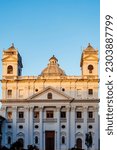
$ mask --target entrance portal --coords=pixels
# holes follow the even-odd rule
[[[80,150],[81,149],[82,150],[82,139],[80,138],[78,138],[76,142],[77,144],[77,148]]]
[[[45,131],[45,150],[54,150],[55,136],[55,131]]]

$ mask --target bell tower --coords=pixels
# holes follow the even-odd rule
[[[84,78],[91,77],[99,78],[98,77],[98,50],[94,49],[90,44],[91,43],[89,43],[87,48],[83,50],[83,52],[81,57],[80,68],[81,66],[82,75]]]
[[[12,44],[11,47],[7,48],[9,49],[3,51],[2,62],[2,76],[3,80],[5,78],[10,78],[14,77],[21,76],[22,72],[23,65],[22,64],[22,59],[19,53],[15,47],[14,48],[14,44]]]

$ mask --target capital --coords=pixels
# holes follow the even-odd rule
[[[87,107],[83,107],[84,111],[87,111]]]
[[[40,111],[43,111],[44,109],[43,105],[42,107],[41,105],[39,108]]]
[[[17,109],[17,106],[13,106],[12,109],[14,111],[18,110]]]
[[[76,107],[74,106],[72,106],[71,109],[71,111],[75,111]]]
[[[27,110],[28,112],[29,109],[28,105],[27,107],[26,105],[25,110]]]
[[[34,107],[32,106],[30,106],[30,111],[33,111]]]
[[[56,112],[59,112],[61,108],[62,107],[56,107]]]
[[[71,107],[69,106],[65,108],[67,109],[65,110],[70,111]]]
[[[98,112],[99,108],[98,106],[93,109],[95,110],[93,111]]]

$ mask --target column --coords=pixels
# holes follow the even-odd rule
[[[76,143],[75,138],[75,131],[76,133],[75,128],[76,124],[75,123],[75,106],[73,107],[71,107],[71,111],[70,124],[70,148],[74,147],[75,143]]]
[[[43,107],[38,108],[40,109],[40,148],[38,149],[43,150],[43,139],[44,141],[43,136]]]
[[[43,145],[43,150],[45,150],[45,138],[46,134],[45,136],[45,131],[43,131],[42,141]]]
[[[25,117],[25,137],[24,144],[24,148],[27,149],[27,147],[29,144],[29,107],[25,107],[24,117],[25,115],[24,119]]]
[[[12,112],[13,118],[13,142],[12,140],[13,143],[16,142],[17,138],[16,136],[17,130],[17,107],[14,106],[13,109],[13,114]]]
[[[60,107],[58,107],[56,109],[57,124],[56,124],[56,137],[55,137],[55,140],[58,140],[54,142],[57,143],[55,144],[57,149],[57,150],[60,150],[61,149],[61,146],[60,146],[61,145],[60,139],[61,141],[60,132],[62,131],[60,130]],[[57,144],[57,145],[56,144]]]
[[[67,107],[67,149],[69,149],[70,145],[70,107]]]
[[[8,142],[6,142],[6,138],[7,126],[7,120],[6,120],[3,122],[2,129],[2,145],[4,145]],[[6,107],[2,107],[1,109],[2,113],[2,116],[6,119],[7,119],[7,116]]]
[[[55,150],[57,150],[57,131],[55,131]]]
[[[87,150],[87,146],[85,144],[85,134],[88,132],[87,127],[88,129],[87,124],[87,107],[85,107],[83,108],[84,116],[83,114],[84,119],[83,117],[84,121],[83,128],[83,134],[84,132],[82,144],[83,149],[86,149]]]
[[[95,122],[94,126],[95,124],[94,129],[94,135],[93,139],[94,149],[96,150],[100,149],[97,147],[99,146],[98,141],[99,143],[99,128],[98,115],[98,107],[95,107],[94,115],[95,121]]]
[[[30,115],[29,119],[30,119],[29,125],[29,129],[30,139],[30,145],[33,145],[33,141],[34,135],[33,134],[34,130],[33,121],[33,109],[35,108],[31,107],[30,108],[30,114],[28,115]]]

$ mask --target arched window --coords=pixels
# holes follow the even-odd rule
[[[35,144],[38,144],[38,138],[39,137],[35,136]]]
[[[65,144],[65,136],[62,136],[62,140],[61,138],[62,141],[62,144]]]
[[[47,97],[48,99],[52,99],[52,93],[48,93]]]
[[[91,74],[93,69],[94,69],[93,65],[88,65],[89,74],[90,72]]]
[[[7,74],[13,74],[13,68],[10,64],[7,68]]]
[[[10,144],[11,144],[11,138],[12,137],[8,136],[7,143]]]

